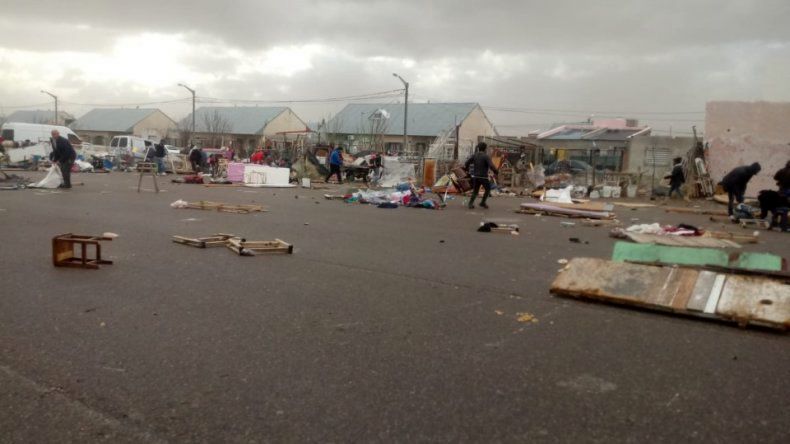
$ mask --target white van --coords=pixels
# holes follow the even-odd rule
[[[6,140],[11,140],[20,144],[26,141],[30,141],[33,145],[42,142],[49,142],[52,130],[58,130],[61,136],[66,137],[72,145],[82,145],[80,138],[70,129],[64,126],[37,124],[14,122],[5,122],[0,129],[0,135]]]
[[[154,142],[132,135],[125,135],[121,136],[116,136],[111,140],[110,145],[109,152],[116,156],[131,155],[136,158],[140,159],[144,159],[149,148],[154,150]]]

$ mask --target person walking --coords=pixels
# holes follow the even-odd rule
[[[684,197],[681,191],[681,187],[685,181],[685,177],[683,172],[682,161],[682,157],[677,157],[673,159],[673,168],[670,175],[664,177],[670,180],[670,190],[668,195],[668,199],[672,199],[673,192],[677,192],[678,196],[682,198]]]
[[[469,209],[473,209],[475,201],[478,195],[480,188],[484,187],[484,193],[480,205],[483,208],[488,209],[486,202],[490,195],[491,187],[491,183],[489,179],[489,171],[497,175],[498,171],[494,166],[490,157],[486,154],[487,144],[483,142],[479,142],[476,147],[476,151],[466,162],[464,168],[472,179],[472,183],[473,191],[468,206]]]
[[[158,174],[161,175],[166,175],[166,171],[164,159],[167,153],[165,146],[164,139],[162,139],[159,143],[155,145],[155,159],[157,164]]]
[[[758,174],[761,170],[761,165],[756,162],[747,166],[740,166],[735,168],[731,171],[721,180],[720,184],[728,195],[728,214],[731,219],[735,220],[733,213],[733,204],[736,200],[740,205],[744,200],[744,196],[748,183],[754,175]]]
[[[51,161],[58,164],[63,178],[63,184],[59,187],[67,189],[71,189],[71,180],[70,182],[71,169],[76,159],[76,152],[67,138],[60,136],[59,130],[51,130],[51,145],[53,150],[50,156]]]
[[[343,161],[342,154],[343,148],[339,146],[332,151],[329,157],[330,171],[325,180],[328,183],[332,175],[336,175],[338,183],[342,185],[341,166],[343,165]]]

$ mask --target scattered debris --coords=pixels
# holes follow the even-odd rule
[[[483,222],[477,230],[479,232],[508,233],[514,235],[519,235],[519,229],[518,225],[512,224],[504,225],[500,225],[494,222]]]
[[[56,267],[72,267],[79,268],[98,269],[100,265],[111,264],[114,262],[101,259],[101,241],[112,241],[112,237],[76,235],[71,233],[67,233],[53,237],[52,244],[52,253],[53,265]],[[92,244],[95,248],[95,258],[88,257],[87,247]],[[80,255],[75,254],[75,249],[78,245],[80,249]]]
[[[551,203],[522,203],[519,210],[517,210],[518,213],[527,214],[540,214],[556,216],[571,217],[578,217],[594,219],[614,219],[614,214],[607,211],[597,211],[568,208]]]
[[[696,214],[703,215],[724,216],[728,215],[726,210],[708,210],[695,208],[677,207],[666,207],[665,210],[666,212],[681,213]]]
[[[172,238],[173,242],[198,248],[207,248],[224,246],[241,256],[253,256],[263,254],[273,254],[271,253],[289,254],[293,254],[293,245],[287,243],[279,239],[272,241],[249,241],[239,236],[230,234],[219,233],[211,236],[196,238],[191,238],[175,235]]]
[[[264,212],[268,211],[261,205],[243,204],[229,204],[217,202],[206,201],[188,202],[182,200],[178,200],[170,204],[171,207],[181,209],[190,209],[213,210],[221,212],[244,214],[248,214],[254,212]]]
[[[563,265],[568,264],[569,261],[566,259],[562,258],[557,261],[557,263]]]
[[[516,314],[517,316],[516,320],[521,323],[537,323],[538,319],[532,314],[527,312],[520,312]]]

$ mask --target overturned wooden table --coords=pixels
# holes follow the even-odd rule
[[[99,265],[112,264],[112,261],[101,259],[101,241],[112,241],[111,237],[77,235],[70,233],[66,233],[54,237],[52,241],[52,249],[53,265],[56,267],[70,267],[94,269],[98,269]],[[96,254],[94,258],[88,257],[88,245],[95,246]],[[80,256],[75,255],[75,249],[78,245],[80,249]]]

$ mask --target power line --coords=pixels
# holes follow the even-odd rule
[[[0,109],[21,109],[37,107],[50,105],[53,103],[51,102],[46,102],[44,103],[35,104],[27,105],[20,105],[6,106],[4,105],[0,106]]]
[[[120,108],[140,106],[155,105],[177,103],[191,101],[191,97],[185,97],[187,98],[174,99],[168,100],[147,102],[127,103],[83,103],[67,101],[61,101],[61,103],[68,104],[76,106],[84,106],[99,107]]]
[[[354,100],[358,100],[381,99],[398,96],[405,90],[403,89],[390,90],[372,93],[348,96],[311,99],[293,99],[275,100],[253,99],[231,99],[208,97],[198,96],[201,102],[217,103],[321,103],[338,102]]]

